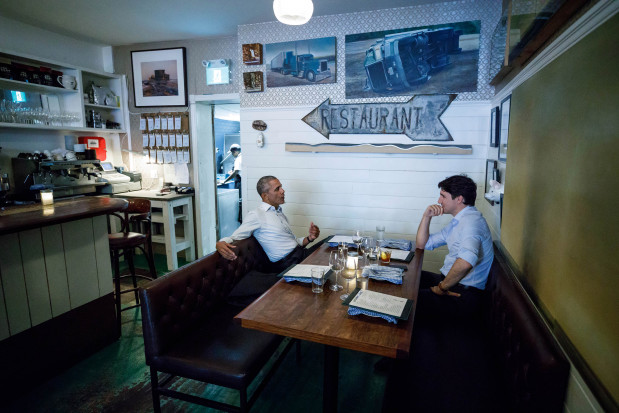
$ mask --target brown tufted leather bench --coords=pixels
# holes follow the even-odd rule
[[[383,406],[383,412],[489,412],[562,412],[569,374],[569,363],[553,337],[501,255],[495,248],[495,259],[488,279],[482,315],[478,322],[465,325],[458,323],[439,326],[415,322],[410,360],[393,368],[388,379]]]
[[[516,412],[562,412],[566,393],[570,365],[565,356],[520,285],[501,254],[496,254],[486,288],[487,293],[485,310],[488,333],[493,360],[499,373],[498,379],[504,391],[501,404]]]
[[[215,252],[182,267],[152,282],[140,290],[146,362],[150,367],[154,411],[160,411],[160,394],[227,411],[248,411],[271,374],[267,374],[248,402],[247,388],[280,345],[283,337],[244,328],[233,322],[233,318],[241,309],[227,303],[226,298],[235,285],[251,270],[261,270],[268,259],[257,241],[253,237],[235,243],[237,259],[233,261],[224,260]],[[240,406],[221,403],[170,389],[168,385],[175,375],[240,390]],[[169,374],[167,378],[160,382],[158,372]],[[279,357],[269,373],[274,371],[283,357]]]

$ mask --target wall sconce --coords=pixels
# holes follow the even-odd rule
[[[293,25],[301,25],[307,23],[313,15],[313,5],[312,0],[274,0],[273,5],[274,13],[277,19],[284,24]]]

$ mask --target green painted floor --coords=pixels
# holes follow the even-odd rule
[[[122,336],[118,341],[43,384],[8,405],[4,403],[0,410],[10,412],[152,412],[149,371],[144,360],[144,347],[141,328],[141,316],[139,308],[122,312]],[[301,360],[297,364],[295,346],[290,351],[253,407],[251,412],[318,412],[322,410],[323,346],[314,343],[301,342]],[[374,365],[381,357],[347,350],[340,350],[339,411],[360,412],[380,412],[386,379],[386,375],[374,372]],[[220,401],[238,403],[237,392],[211,385],[205,385],[191,380],[179,379],[173,384],[176,388],[215,398]],[[162,412],[210,412],[215,410],[177,400],[162,397]],[[159,274],[165,273],[165,256],[157,256],[156,264]],[[146,267],[138,261],[137,266]],[[127,293],[128,300],[133,298]]]

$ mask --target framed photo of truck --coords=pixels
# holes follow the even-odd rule
[[[266,44],[264,54],[266,66],[267,87],[303,86],[307,85],[332,83],[336,83],[336,37],[331,37]]]
[[[346,99],[421,94],[445,94],[477,91],[480,35],[481,22],[477,20],[393,30],[346,35],[345,40],[346,79],[345,86]]]

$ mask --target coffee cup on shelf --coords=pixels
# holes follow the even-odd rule
[[[68,75],[62,75],[57,77],[58,82],[65,88],[68,89],[75,89],[77,85],[76,79],[74,76]]]

